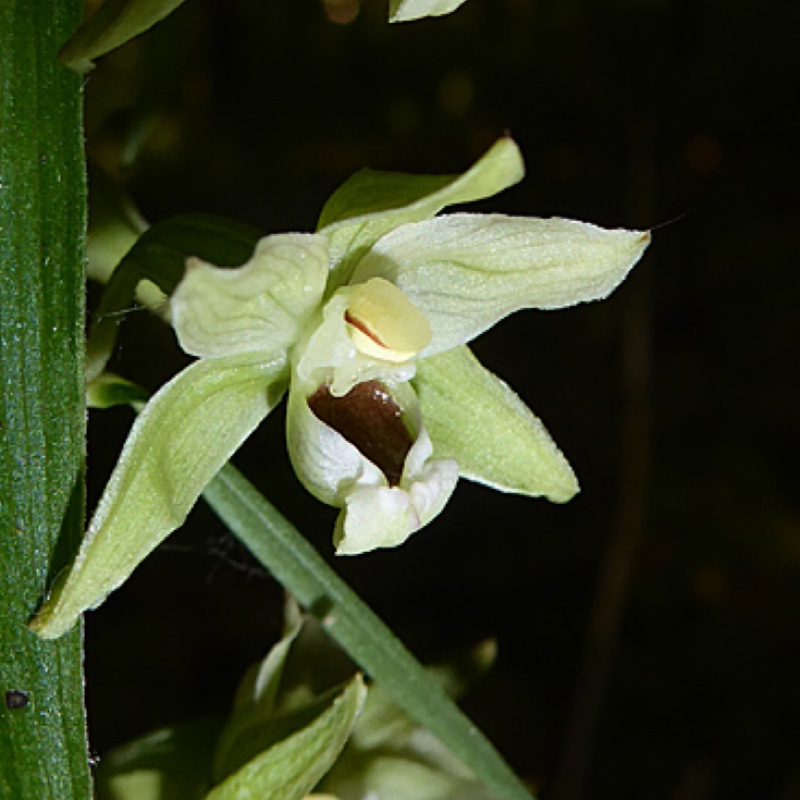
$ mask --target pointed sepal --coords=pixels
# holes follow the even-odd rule
[[[557,218],[545,219],[473,214],[453,214],[400,227],[383,237],[360,262],[352,278],[355,283],[379,276],[397,285],[427,318],[433,331],[433,340],[421,355],[433,355],[469,341],[508,315],[523,308],[556,309],[607,297],[624,279],[642,255],[650,240],[649,233],[622,229],[608,230],[586,223]]]
[[[134,424],[79,551],[67,574],[61,576],[30,626],[41,638],[54,639],[69,630],[83,612],[102,603],[108,594],[124,582],[140,562],[174,530],[181,525],[208,482],[278,402],[285,388],[287,367],[284,358],[268,362],[248,355],[198,361],[177,375],[152,398]]]
[[[363,169],[347,180],[327,201],[319,218],[318,229],[329,236],[333,274],[331,283],[338,285],[348,280],[356,263],[382,236],[402,225],[432,218],[446,206],[477,201],[492,196],[517,183],[524,175],[524,163],[516,143],[509,137],[502,137],[471,168],[461,175],[415,175]]]
[[[484,368],[465,345],[445,353],[420,361],[414,383],[425,423],[434,445],[434,454],[439,458],[452,458],[457,462],[462,476],[503,491],[532,496],[544,496],[555,502],[566,502],[580,489],[571,467],[540,421],[506,383]]]

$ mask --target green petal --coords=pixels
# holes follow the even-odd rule
[[[327,237],[317,234],[278,234],[261,239],[249,261],[237,269],[219,268],[196,259],[189,259],[185,276],[174,292],[171,303],[173,324],[182,348],[192,355],[209,357],[248,352],[283,352],[295,342],[301,329],[319,303],[325,288],[328,271]]]
[[[391,0],[389,18],[390,22],[411,21],[429,16],[440,16],[453,12],[466,1],[464,0]]]
[[[275,703],[289,653],[302,627],[302,618],[298,610],[297,617],[293,625],[262,661],[249,668],[237,690],[233,711],[221,733],[215,749],[213,761],[213,774],[216,780],[221,780],[240,767],[243,762],[239,755],[241,748],[251,748],[253,736],[275,714]]]
[[[482,366],[468,348],[463,346],[437,356],[420,360],[414,384],[418,394],[424,422],[433,442],[435,458],[455,458],[462,476],[500,490],[532,496],[544,496],[556,502],[566,502],[578,491],[578,483],[569,464],[538,419],[506,384]]]
[[[333,764],[344,746],[365,700],[366,687],[358,674],[337,697],[309,724],[263,750],[210,792],[205,800],[259,800],[270,798],[277,800],[300,800],[306,796]]]
[[[102,372],[113,352],[120,321],[134,302],[134,295],[152,311],[160,315],[169,310],[164,295],[171,295],[184,275],[187,257],[194,256],[219,264],[232,265],[241,264],[251,255],[260,237],[258,231],[244,224],[223,218],[208,215],[188,214],[169,218],[153,225],[144,232],[116,266],[110,276],[91,327],[87,344],[86,378],[91,381]],[[106,251],[104,255],[113,256],[113,251]]]
[[[85,610],[98,606],[169,533],[181,525],[205,486],[279,400],[285,386],[286,366],[284,358],[269,362],[251,355],[198,361],[179,374],[155,395],[135,422],[77,556],[66,578],[58,581],[47,601],[30,625],[42,638],[56,638],[68,630]]]
[[[644,252],[651,238],[647,231],[607,230],[585,223],[556,218],[542,219],[490,215],[454,214],[400,227],[379,241],[358,265],[352,282],[362,282],[378,275],[397,284],[430,322],[434,338],[422,355],[432,355],[467,342],[511,313],[524,308],[555,309],[606,297],[619,285]]]
[[[320,216],[318,228],[329,235],[332,262],[335,266],[334,284],[345,282],[358,260],[385,234],[401,225],[431,218],[446,206],[479,200],[496,194],[521,180],[524,174],[524,165],[518,147],[510,137],[500,138],[467,172],[459,176],[445,175],[429,176],[362,170],[348,180],[329,198]]]

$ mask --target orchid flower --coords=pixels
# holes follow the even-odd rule
[[[288,392],[287,435],[289,455],[300,481],[317,499],[340,509],[334,532],[336,553],[353,555],[400,544],[439,514],[462,476],[501,490],[565,502],[579,489],[571,468],[542,425],[510,388],[479,363],[465,345],[508,315],[523,308],[556,309],[606,297],[623,280],[648,245],[648,232],[606,229],[577,221],[460,213],[436,216],[445,206],[485,198],[517,182],[523,175],[522,159],[514,142],[504,137],[462,176],[407,176],[362,170],[336,191],[323,209],[317,233],[272,234],[260,240],[251,258],[242,267],[223,269],[191,257],[171,300],[171,319],[181,348],[198,359],[159,390],[138,416],[70,572],[59,582],[31,626],[42,636],[55,637],[67,630],[85,609],[99,605],[170,532],[181,525],[208,482]]]

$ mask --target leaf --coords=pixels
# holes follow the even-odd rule
[[[69,573],[58,580],[45,604],[29,626],[43,638],[55,638],[70,629],[85,610],[99,606],[110,592],[122,584],[140,562],[182,523],[208,482],[279,400],[285,388],[286,358],[277,356],[271,363],[249,355],[197,361],[170,381],[151,399],[135,422]]]
[[[262,661],[250,668],[238,687],[233,711],[221,734],[214,753],[214,775],[222,778],[234,770],[233,764],[241,759],[236,752],[242,738],[251,739],[252,731],[264,722],[274,711],[276,699],[286,661],[292,646],[302,626],[302,619],[299,615],[292,626]]]
[[[419,727],[392,699],[379,685],[372,685],[367,701],[349,743],[358,751],[380,751],[388,748],[401,749],[405,748]],[[475,680],[487,672],[496,656],[496,644],[490,639],[473,648],[459,653],[442,664],[427,667],[427,673],[439,682],[449,696],[456,698],[462,695]]]
[[[377,617],[335,573],[301,534],[232,466],[226,465],[208,486],[203,495],[216,513],[253,554],[295,598],[299,604],[313,613],[358,665],[391,695],[396,704],[441,741],[483,781],[499,800],[532,800],[532,797],[489,742],[447,696],[441,686],[414,658]]]
[[[95,13],[84,22],[59,53],[59,58],[64,65],[82,74],[86,73],[93,68],[95,59],[121,46],[147,30],[167,16],[180,6],[185,0],[105,0]]]
[[[342,692],[310,723],[257,755],[212,790],[207,796],[207,800],[300,800],[306,796],[333,764],[344,746],[357,718],[366,697],[366,688],[361,677],[356,675]]]
[[[452,458],[457,461],[461,475],[499,490],[533,496],[545,496],[556,502],[566,502],[578,491],[578,484],[571,467],[542,424],[508,385],[482,366],[465,345],[419,361],[414,382],[426,427],[434,445],[434,455],[438,458]]]
[[[85,421],[83,390],[85,186],[81,79],[58,65],[53,55],[79,21],[83,3],[78,0],[0,2],[0,332],[0,617],[0,797],[16,800],[89,800],[91,789],[83,697],[82,636],[80,629],[58,642],[42,642],[25,628],[45,589],[49,571],[63,565],[67,549],[77,546],[83,529]]]

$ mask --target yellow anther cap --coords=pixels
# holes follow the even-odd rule
[[[345,317],[350,326],[350,335],[357,348],[366,355],[393,362],[402,362],[411,358],[430,343],[432,336],[430,324],[425,317],[400,289],[385,279],[377,277],[357,286],[350,297]]]

